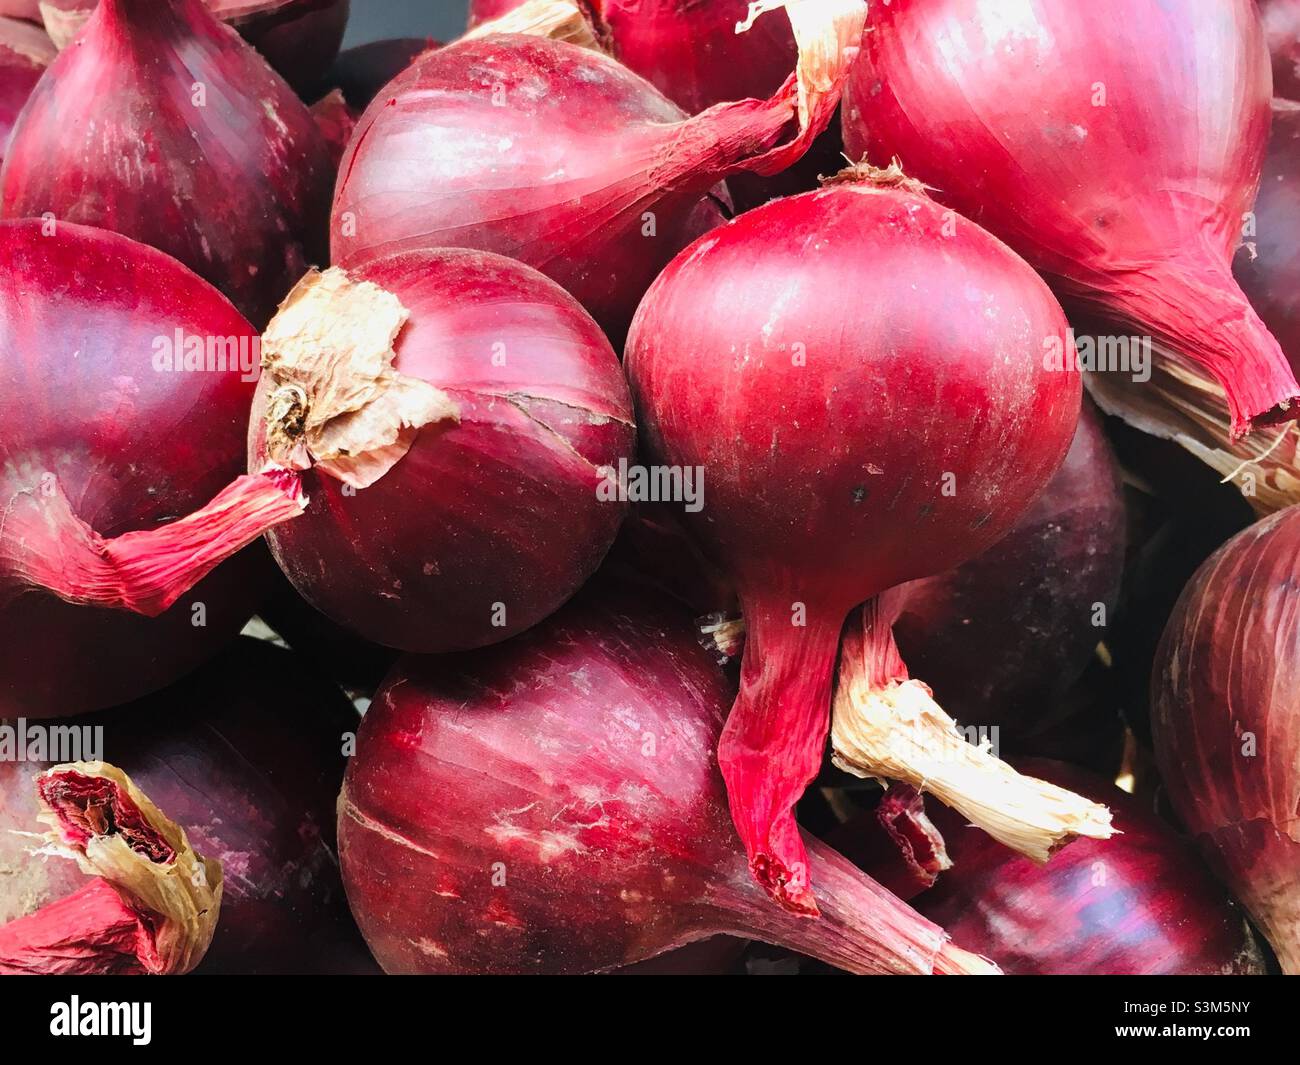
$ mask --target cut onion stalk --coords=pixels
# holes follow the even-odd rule
[[[575,44],[584,48],[603,49],[596,26],[584,7],[575,0],[525,0],[527,1],[493,19],[483,22],[466,32],[458,41],[474,40],[497,34],[522,34]]]
[[[116,767],[99,761],[58,765],[36,779],[43,820],[49,827],[48,844],[57,853],[75,860],[82,871],[96,878],[74,894],[0,927],[0,974],[184,974],[201,962],[216,929],[222,894],[222,864],[195,853],[183,829],[171,821]]]
[[[1079,835],[1103,840],[1113,834],[1110,812],[1103,806],[1047,782],[1023,776],[993,754],[987,741],[972,744],[933,698],[930,688],[909,676],[892,637],[892,625],[901,598],[896,593],[871,600],[848,622],[842,643],[839,682],[834,699],[831,732],[835,765],[859,777],[903,782],[932,793],[1007,846],[1039,862],[1045,862],[1058,847]]]

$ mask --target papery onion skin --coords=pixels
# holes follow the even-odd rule
[[[1064,299],[1124,323],[1212,373],[1226,391],[1234,439],[1257,425],[1295,417],[1300,390],[1275,341],[1229,276],[1230,260],[1257,189],[1269,125],[1270,75],[1262,27],[1252,0],[1091,0],[1042,0],[1007,11],[979,0],[901,0],[873,8],[872,27],[846,89],[843,111],[846,147],[852,159],[868,156],[879,165],[897,156],[912,176],[938,189],[936,196],[1001,237],[1047,277]],[[1138,54],[1152,54],[1153,62],[1134,63]]]
[[[893,627],[899,649],[911,672],[934,690],[936,700],[963,725],[998,726],[1005,749],[1022,746],[1034,733],[1051,725],[1054,712],[1062,710],[1065,692],[1078,678],[1107,632],[1117,603],[1125,556],[1125,515],[1118,470],[1094,408],[1085,403],[1074,440],[1061,468],[1012,530],[992,548],[954,570],[909,584],[903,591],[904,603]]]
[[[307,670],[294,654],[245,638],[187,681],[136,704],[66,725],[103,728],[104,758],[117,763],[183,829],[198,852],[221,861],[226,873],[222,909],[210,950],[197,972],[241,974],[374,971],[347,909],[338,872],[333,807],[344,769],[343,736],[356,731],[359,718],[339,691]],[[30,854],[30,833],[40,830],[32,779],[50,763],[1,761],[0,776],[0,925],[80,889],[88,880],[72,861]]]
[[[262,326],[309,263],[324,261],[332,170],[325,142],[308,110],[264,60],[212,16],[200,0],[102,0],[74,48],[65,49],[39,83],[15,127],[0,179],[0,210],[6,218],[44,216],[111,229],[168,252],[222,290],[255,325]]]
[[[688,217],[716,182],[744,168],[775,174],[795,161],[830,120],[855,43],[864,11],[849,0],[832,0],[816,37],[835,36],[834,44],[810,48],[800,75],[818,88],[810,96],[806,127],[795,131],[796,87],[792,68],[781,88],[768,100],[740,100],[691,118],[644,80],[606,55],[568,43],[504,34],[463,41],[422,56],[388,86],[363,115],[336,188],[331,233],[333,261],[344,268],[411,244],[468,247],[504,254],[536,267],[573,293],[618,345],[638,302],[660,269],[691,239]]]
[[[1265,967],[1242,913],[1235,908],[1190,846],[1134,798],[1088,772],[1044,759],[1019,762],[1016,768],[1106,804],[1114,811],[1119,834],[1106,842],[1080,838],[1041,866],[1013,853],[951,811],[932,801],[928,806],[953,862],[934,887],[914,899],[915,907],[1016,975],[1260,975]]]
[[[1276,97],[1293,100],[1300,100],[1300,2],[1296,0],[1260,0],[1259,5],[1273,62],[1273,90]]]
[[[790,808],[821,766],[836,653],[843,621],[854,606],[898,584],[955,566],[985,549],[1006,533],[1063,460],[1077,421],[1081,388],[1077,373],[1045,369],[1043,355],[1050,337],[1068,344],[1064,314],[1044,284],[1001,243],[918,193],[864,181],[768,203],[704,238],[676,258],[648,293],[633,325],[625,358],[648,453],[656,463],[706,469],[705,505],[690,526],[738,589],[747,628],[740,697],[728,721],[719,756],[737,823],[757,875],[787,907],[806,910],[811,904]],[[964,444],[958,449],[952,425],[963,425]]]
[[[40,28],[10,18],[0,18],[0,163],[15,120],[43,73],[57,53],[52,43]]]
[[[160,372],[154,368],[155,341],[175,334],[229,338],[255,353],[256,333],[222,295],[170,258],[118,235],[74,225],[27,221],[0,223],[0,453],[3,457],[7,528],[15,529],[29,501],[57,488],[73,505],[74,513],[106,536],[153,527],[193,510],[242,471],[248,410],[255,384],[236,367],[232,372]],[[232,639],[256,607],[268,562],[257,550],[245,552],[202,581],[159,617],[72,604],[29,586],[20,577],[26,553],[57,559],[57,539],[39,540],[31,532],[22,546],[0,534],[0,716],[49,717],[101,709],[154,691],[194,668]]]
[[[1285,973],[1300,973],[1300,828],[1295,817],[1300,805],[1300,717],[1293,711],[1300,632],[1294,607],[1300,551],[1300,508],[1290,507],[1240,532],[1206,561],[1186,587],[1165,630],[1153,668],[1151,695],[1152,733],[1158,764],[1171,804],[1212,865],[1269,940]]]
[[[730,824],[713,751],[728,696],[726,680],[695,641],[689,616],[661,607],[643,593],[587,592],[561,613],[517,640],[453,660],[404,658],[395,668],[364,719],[339,802],[340,852],[349,901],[376,958],[389,973],[571,973],[610,970],[722,932],[767,938],[861,971],[929,973],[952,955],[941,930],[915,919],[911,911],[829,849],[814,843],[811,852],[826,894],[822,921],[808,922],[773,906],[752,881]],[[966,971],[984,967],[959,951]]]
[[[455,249],[435,249],[384,256],[349,272],[354,281],[373,283],[395,295],[411,315],[396,342],[395,370],[441,388],[459,408],[459,423],[449,428],[425,427],[407,455],[370,487],[354,490],[319,470],[304,473],[304,487],[313,501],[303,517],[270,532],[266,539],[282,569],[304,598],[337,622],[376,644],[422,653],[462,650],[508,639],[557,609],[594,573],[617,533],[627,504],[600,498],[601,468],[634,459],[635,429],[627,385],[607,339],[572,297],[534,270],[500,256]],[[269,383],[265,374],[252,413],[249,469],[260,469],[267,462],[265,423]]]
[[[36,23],[40,22],[39,0],[0,0],[0,16],[21,19]]]

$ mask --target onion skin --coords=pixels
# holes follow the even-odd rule
[[[723,932],[778,942],[861,972],[989,971],[827,847],[812,843],[812,858],[825,892],[823,920],[808,922],[773,906],[751,880],[727,817],[725,796],[713,753],[728,695],[726,680],[696,642],[688,617],[655,605],[641,592],[599,599],[590,590],[543,626],[511,642],[455,660],[406,658],[400,661],[367,713],[339,800],[340,854],[349,901],[376,958],[389,973],[568,973],[611,970]]]
[[[0,716],[49,717],[96,710],[153,692],[211,657],[236,634],[256,607],[268,562],[259,550],[245,552],[192,588],[157,618],[63,601],[32,586],[22,573],[33,562],[53,567],[74,529],[47,526],[40,535],[30,528],[21,543],[12,538],[33,504],[54,489],[72,503],[73,514],[106,536],[147,529],[193,510],[242,471],[247,412],[255,385],[239,372],[157,372],[152,364],[154,339],[180,329],[189,335],[227,337],[255,342],[256,334],[224,297],[165,254],[110,233],[62,223],[47,237],[39,221],[0,223],[0,439],[8,517],[0,552]]]
[[[1044,867],[1014,854],[946,808],[931,804],[934,819],[954,866],[940,876],[937,885],[914,900],[914,906],[999,963],[1007,973],[1021,975],[1261,975],[1265,969],[1249,928],[1189,845],[1134,798],[1086,771],[1046,760],[1030,760],[1017,765],[1022,770],[1111,806],[1121,835],[1104,842],[1081,838],[1057,854]]]
[[[44,71],[57,53],[47,36],[37,27],[8,18],[0,18],[0,163],[9,139],[15,120]]]
[[[1295,0],[1260,0],[1259,5],[1273,63],[1273,91],[1275,96],[1292,100],[1300,100],[1300,3]]]
[[[303,474],[304,488],[313,501],[305,515],[266,536],[275,559],[303,597],[332,619],[372,642],[418,654],[462,650],[508,639],[554,611],[594,573],[618,531],[627,504],[599,499],[600,469],[635,455],[635,428],[628,389],[610,344],[575,300],[538,273],[503,257],[462,250],[437,249],[396,254],[368,262],[349,275],[393,293],[411,313],[396,343],[395,370],[441,389],[459,408],[459,423],[449,428],[424,427],[406,456],[369,488],[350,492],[342,482],[315,469]],[[265,431],[269,382],[265,374],[252,411],[249,469],[260,469],[268,459]],[[494,352],[504,353],[504,366],[494,365]]]
[[[662,267],[691,239],[686,219],[718,181],[742,169],[774,174],[797,160],[831,119],[865,12],[854,0],[822,0],[815,10],[822,23],[811,36],[826,43],[801,60],[801,84],[814,84],[804,125],[791,137],[799,90],[792,73],[773,97],[740,101],[689,118],[654,87],[606,55],[572,44],[511,34],[462,41],[418,58],[366,110],[342,167],[334,203],[331,236],[333,261],[346,269],[370,257],[416,244],[467,247],[508,255],[538,268],[574,295],[618,344],[641,297]]]
[[[295,655],[255,640],[239,639],[226,653],[182,684],[129,707],[68,724],[103,726],[104,757],[120,764],[159,806],[185,830],[196,850],[221,862],[226,874],[222,911],[211,946],[198,972],[240,974],[374,971],[346,907],[337,865],[333,807],[344,769],[343,736],[357,729],[357,713],[339,691],[302,667]],[[89,879],[72,862],[28,854],[31,840],[14,833],[38,831],[33,779],[48,763],[0,761],[0,924],[81,889]]]
[[[15,126],[0,178],[0,210],[6,218],[43,216],[110,229],[164,250],[222,290],[256,326],[264,325],[282,296],[312,262],[324,261],[332,170],[326,145],[309,111],[264,60],[210,15],[201,0],[102,0],[74,48],[63,51],[40,82]],[[195,84],[204,88],[203,106],[194,106]]]
[[[1263,30],[1252,0],[1185,0],[1172,6],[1160,0],[1045,0],[1019,5],[1013,18],[982,0],[902,0],[873,9],[873,25],[846,89],[843,115],[846,147],[851,158],[901,159],[911,176],[937,188],[941,199],[1002,238],[1048,278],[1062,298],[1160,342],[1172,357],[1206,369],[1226,391],[1233,440],[1259,425],[1295,418],[1300,389],[1281,352],[1230,276],[1230,260],[1257,189],[1269,125],[1270,77]],[[1133,63],[1133,55],[1158,55],[1158,63]]]
[[[1051,723],[1053,710],[1062,706],[1065,692],[1081,675],[1114,613],[1124,562],[1125,516],[1117,467],[1095,411],[1086,403],[1064,464],[1012,531],[990,549],[954,570],[909,584],[903,591],[904,603],[892,630],[909,670],[932,688],[938,702],[962,724],[1000,727],[1004,749],[1018,746]],[[1093,622],[1098,603],[1103,611],[1101,628]]]
[[[1235,536],[1206,561],[1183,592],[1164,632],[1151,679],[1152,732],[1157,761],[1171,804],[1212,865],[1269,940],[1285,973],[1300,974],[1300,837],[1295,816],[1300,804],[1300,718],[1292,711],[1299,633],[1294,608],[1296,560],[1300,551],[1300,511],[1293,507],[1266,518]]]
[[[834,663],[844,620],[854,606],[903,582],[950,568],[983,551],[1008,531],[1064,458],[1077,420],[1081,389],[1077,373],[1043,369],[1045,338],[1066,336],[1065,316],[1045,285],[1002,244],[913,191],[863,181],[774,202],[741,216],[684,251],[653,285],[635,319],[625,357],[648,454],[658,463],[707,470],[706,505],[690,527],[737,588],[748,628],[740,695],[726,725],[719,757],[736,821],[756,875],[788,908],[815,913],[791,808],[822,764]],[[971,433],[962,449],[934,442],[952,439],[951,423]],[[945,474],[956,475],[957,492],[944,494]]]

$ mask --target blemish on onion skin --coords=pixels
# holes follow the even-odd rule
[[[412,946],[423,954],[427,956],[443,959],[449,957],[448,952],[440,945],[426,938],[420,938],[422,939],[410,941]]]

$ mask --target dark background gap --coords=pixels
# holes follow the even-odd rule
[[[446,42],[465,30],[469,0],[351,0],[351,13],[345,43],[346,47],[374,40],[395,37],[429,37]]]

